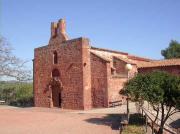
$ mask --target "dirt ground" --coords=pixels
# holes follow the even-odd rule
[[[35,107],[25,108],[20,108],[8,106],[4,106],[0,105],[0,134],[119,134],[120,116],[126,113],[126,104],[119,107],[111,108],[104,108],[88,110],[84,111],[80,110],[65,110],[57,108],[39,108]],[[175,125],[179,125],[180,114],[178,113],[170,118],[168,122],[169,124],[173,122]],[[134,103],[130,103],[130,114],[136,113],[136,108]]]
[[[119,120],[120,120],[118,115],[116,114],[92,113],[83,113],[75,111],[67,110],[45,108],[18,108],[6,106],[0,106],[0,134],[119,134],[118,128]]]

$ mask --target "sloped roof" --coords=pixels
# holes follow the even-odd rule
[[[91,49],[102,51],[105,51],[119,54],[128,55],[128,53],[124,52],[123,52],[112,50],[101,48],[99,48],[91,46]]]
[[[125,57],[119,56],[115,55],[117,56],[113,55],[110,56],[110,57],[106,55],[102,55],[94,51],[90,51],[90,53],[95,55],[103,60],[107,62],[111,62],[113,57],[126,63],[136,65],[137,63],[132,60]]]
[[[180,58],[176,59],[172,59],[160,60],[155,60],[148,62],[140,62],[137,64],[138,68],[141,68],[154,67],[169,66],[178,66],[176,65],[180,66]]]
[[[128,58],[134,60],[143,61],[148,62],[153,60],[148,58],[136,56],[134,55],[129,55],[128,53]]]
[[[110,62],[110,59],[107,58],[98,54],[94,52],[90,51],[91,54],[93,54],[103,60],[107,62]]]
[[[91,50],[105,52],[111,53],[113,55],[120,55],[124,57],[128,57],[126,58],[132,60],[143,61],[148,62],[152,60],[152,59],[147,58],[143,57],[141,57],[129,54],[130,53],[115,51],[116,50],[112,50],[101,48],[99,48],[91,46]],[[108,56],[104,55],[103,54],[103,58],[105,56],[106,57]]]
[[[125,62],[126,63],[137,65],[138,68],[144,68],[153,67],[170,66],[178,66],[176,65],[180,66],[180,58],[176,59],[157,60],[154,60],[146,58],[133,55],[127,54],[129,53],[120,52],[112,50],[105,49],[93,47],[92,46],[90,52],[107,62],[111,62],[113,60],[113,56],[114,57],[120,60]]]
[[[125,58],[118,56],[112,56],[120,60],[126,62],[124,63],[133,64],[135,65],[136,63],[131,60],[127,58]]]

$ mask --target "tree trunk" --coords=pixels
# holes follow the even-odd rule
[[[158,134],[163,134],[164,123],[165,125],[164,120],[163,123],[162,121],[159,129],[157,133]]]
[[[161,122],[160,127],[157,133],[158,134],[163,134],[163,130],[164,126],[166,120],[164,118],[165,114],[164,113],[164,107],[162,102],[161,106],[162,112],[161,118]]]
[[[160,127],[157,133],[158,134],[163,134],[163,127]]]
[[[127,96],[127,120],[129,124],[129,115],[130,117],[129,112],[129,98]]]

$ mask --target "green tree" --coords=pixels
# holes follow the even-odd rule
[[[161,51],[162,57],[163,55],[165,59],[178,58],[180,58],[180,43],[174,40],[173,40],[169,43],[169,47]]]
[[[14,83],[8,82],[0,82],[0,100],[5,100],[6,104],[10,104],[10,105],[26,107],[27,106],[33,106],[33,85],[32,83],[18,82],[12,82]]]
[[[146,74],[139,74],[135,77],[127,82],[122,93],[128,94],[131,98],[133,100],[138,101],[142,104],[143,101],[146,101],[150,103],[153,108],[156,112],[155,118],[153,122],[155,122],[156,121],[158,117],[160,112],[161,112],[160,127],[158,131],[158,134],[163,134],[163,131],[164,125],[168,118],[179,111],[180,107],[180,77],[178,76],[171,75],[167,73],[158,71],[154,72],[153,72]]]
[[[33,105],[30,103],[34,103],[32,102],[33,100],[33,89],[32,84],[24,83],[20,83],[17,91],[16,92],[16,99],[17,103],[21,103],[18,105],[24,106],[29,105]]]

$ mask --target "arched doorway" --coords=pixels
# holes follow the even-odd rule
[[[52,72],[52,84],[51,82],[52,90],[52,97],[53,107],[61,107],[62,99],[61,98],[62,84],[60,80],[60,74],[58,69],[54,69]]]

